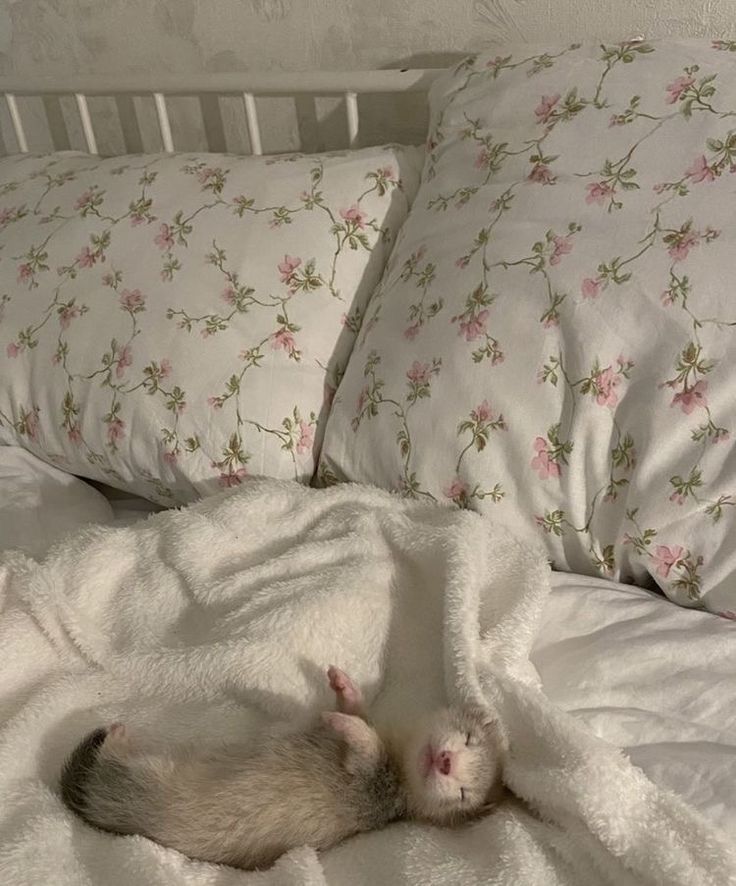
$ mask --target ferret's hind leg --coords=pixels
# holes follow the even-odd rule
[[[334,666],[329,666],[327,673],[329,684],[335,693],[337,708],[342,713],[363,717],[364,711],[362,694],[345,672]]]
[[[104,749],[119,758],[127,756],[133,751],[129,729],[122,723],[116,722],[107,727],[107,734],[104,741]]]

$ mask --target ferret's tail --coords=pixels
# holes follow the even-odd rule
[[[62,772],[60,782],[62,800],[67,806],[83,818],[87,819],[87,788],[97,765],[98,753],[108,734],[108,729],[100,728],[86,736],[74,750],[65,763]]]

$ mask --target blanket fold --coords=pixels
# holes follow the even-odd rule
[[[496,884],[506,886],[725,886],[736,883],[736,858],[723,835],[679,798],[655,786],[626,757],[548,701],[528,657],[549,588],[549,570],[542,552],[524,547],[501,526],[476,514],[402,499],[372,488],[344,485],[318,491],[285,482],[256,479],[237,490],[126,528],[96,527],[67,538],[38,563],[14,551],[0,557],[0,833],[0,882],[12,886],[50,882],[55,886],[156,884],[346,886],[376,884]],[[306,719],[334,704],[324,674],[330,662],[344,668],[364,689],[378,724],[400,728],[428,709],[449,701],[474,700],[494,707],[509,746],[505,777],[513,794],[490,816],[458,830],[444,830],[406,822],[349,840],[321,856],[304,847],[287,854],[270,871],[244,872],[194,862],[141,838],[121,838],[93,831],[63,808],[56,787],[63,758],[89,729],[120,719],[150,742],[195,740],[203,744],[252,735],[273,719]]]

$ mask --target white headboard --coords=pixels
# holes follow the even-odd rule
[[[66,128],[67,147],[105,154],[125,153],[130,141],[143,143],[142,132],[126,133],[126,127],[141,127],[141,101],[154,106],[160,143],[146,149],[167,151],[199,149],[201,140],[193,146],[176,137],[169,109],[173,99],[198,97],[202,103],[201,134],[210,148],[213,139],[208,127],[217,129],[214,140],[223,142],[224,124],[220,113],[212,114],[213,107],[219,112],[219,99],[235,99],[240,103],[241,118],[247,133],[247,148],[233,152],[259,154],[290,150],[325,150],[395,140],[389,121],[391,109],[398,110],[395,97],[400,94],[416,104],[424,104],[427,90],[441,69],[406,69],[398,70],[251,74],[237,73],[194,76],[150,76],[70,78],[59,80],[0,78],[0,93],[4,94],[7,118],[0,118],[0,152],[9,153],[58,148],[54,126]],[[299,145],[292,136],[285,145],[275,145],[273,137],[265,149],[259,107],[270,99],[286,99],[297,102],[331,99],[334,112],[342,105],[343,138],[334,123],[313,144],[306,144],[299,126]],[[93,100],[104,100],[104,129],[110,129],[110,101],[116,102],[124,151],[115,150],[100,140],[92,104]],[[362,113],[364,103],[383,97],[383,112],[373,116],[370,132],[363,132]],[[263,115],[273,122],[273,109]],[[245,148],[241,137],[237,148]]]

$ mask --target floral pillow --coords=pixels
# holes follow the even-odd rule
[[[538,48],[506,46],[469,59],[435,85],[427,160],[419,193],[381,284],[375,293],[328,423],[320,471],[322,482],[343,479],[376,483],[410,496],[440,500],[494,514],[523,533],[542,535],[557,568],[643,583],[653,579],[673,601],[736,616],[736,457],[730,436],[736,431],[736,301],[733,288],[736,241],[736,43],[694,41]]]
[[[238,485],[248,472],[308,481],[313,474],[331,397],[347,361],[366,304],[417,187],[422,153],[417,149],[390,146],[332,155],[257,158],[220,155],[136,156],[103,160],[75,152],[0,160],[0,439],[18,444],[72,472],[103,481],[166,504],[182,503],[216,487]]]

